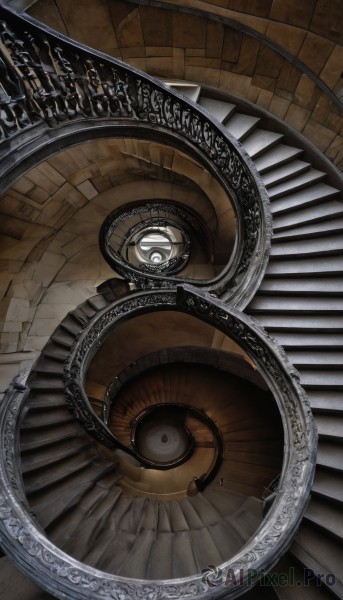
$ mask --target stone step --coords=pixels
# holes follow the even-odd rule
[[[266,274],[267,277],[272,277],[276,276],[281,277],[287,277],[290,275],[301,277],[308,276],[312,274],[324,276],[337,275],[343,273],[343,256],[324,256],[319,258],[314,257],[308,258],[288,259],[283,259],[279,256],[275,256],[275,260],[270,261],[267,267]]]
[[[283,138],[282,134],[277,133],[258,128],[256,129],[246,137],[244,139],[244,147],[247,152],[251,158],[255,159],[256,158],[271,148],[272,148]]]
[[[87,299],[86,303],[92,308],[94,309],[94,312],[97,312],[108,306],[108,302],[104,296],[100,294]]]
[[[262,283],[259,289],[259,294],[275,294],[296,295],[301,293],[303,295],[321,295],[330,296],[335,295],[340,296],[343,292],[343,282],[341,278],[337,277],[312,277],[305,277],[302,279],[296,277],[292,278],[288,278],[284,277],[280,278],[266,278]]]
[[[221,123],[225,123],[229,116],[233,114],[236,108],[234,104],[229,103],[204,97],[200,97],[199,104]]]
[[[156,535],[154,544],[151,550],[150,561],[147,570],[147,577],[152,580],[161,579],[171,579],[173,576],[173,545],[174,533],[167,531],[158,531]]]
[[[299,315],[295,314],[280,314],[264,312],[259,312],[258,317],[260,324],[275,335],[275,332],[288,332],[292,330],[295,332],[318,332],[322,333],[327,332],[343,332],[343,317],[334,315],[308,315],[305,310],[304,314]]]
[[[302,295],[287,297],[280,295],[263,295],[255,297],[249,306],[249,313],[255,314],[260,313],[282,313],[285,315],[292,313],[303,314],[316,313],[326,313],[333,312],[339,314],[343,312],[342,301],[340,297],[325,297],[319,296],[303,297]]]
[[[318,467],[316,471],[315,477],[312,489],[312,492],[329,500],[334,500],[338,502],[343,503],[343,496],[342,475],[322,468]]]
[[[267,189],[269,189],[276,185],[278,185],[303,173],[308,171],[311,167],[310,163],[299,160],[292,160],[292,161],[282,166],[266,172],[265,174],[262,174],[262,179]]]
[[[305,367],[311,368],[315,366],[326,368],[335,368],[343,362],[343,353],[338,351],[331,351],[327,349],[323,351],[313,349],[309,350],[302,349],[300,350],[289,350],[287,354],[293,364],[298,367]]]
[[[79,480],[83,480],[85,476],[84,473],[92,464],[94,457],[94,453],[85,451],[79,455],[70,455],[55,463],[52,469],[50,465],[33,472],[26,473],[24,480],[25,491],[28,496],[39,493],[44,489],[51,488],[60,490],[63,484],[66,480],[73,479],[72,485]],[[68,485],[71,485],[70,480]]]
[[[320,204],[315,204],[308,207],[299,209],[288,213],[274,214],[273,219],[273,230],[275,233],[289,229],[293,229],[300,226],[307,226],[314,223],[321,223],[343,215],[343,203],[338,200],[327,200],[323,199]]]
[[[303,367],[301,370],[301,384],[306,387],[310,387],[312,389],[318,388],[323,389],[325,388],[330,389],[341,389],[343,386],[343,373],[341,369],[334,371],[332,369],[328,370],[320,369],[310,370]]]
[[[280,198],[272,199],[271,205],[271,209],[273,216],[277,216],[286,213],[299,210],[325,201],[338,195],[339,191],[335,188],[324,183],[320,182],[321,183],[316,183],[305,189],[302,189],[293,193],[290,193]]]
[[[341,232],[340,234],[333,234],[320,237],[303,240],[296,240],[280,242],[276,242],[272,244],[271,253],[271,257],[282,256],[282,257],[289,256],[315,256],[328,254],[332,255],[343,254],[343,236]]]
[[[29,473],[38,469],[48,466],[49,468],[53,468],[54,463],[73,455],[79,455],[84,451],[93,446],[93,442],[90,440],[82,440],[75,438],[68,441],[67,448],[64,439],[44,449],[44,452],[41,452],[41,447],[35,448],[31,451],[21,455],[21,464],[23,473]]]
[[[280,198],[294,192],[307,188],[317,182],[322,180],[326,175],[324,172],[311,168],[304,173],[303,173],[291,179],[289,179],[274,186],[267,191],[271,200],[276,200],[274,199]]]
[[[336,349],[343,349],[343,333],[308,333],[302,332],[300,336],[298,332],[280,331],[282,332],[273,332],[273,336],[276,338],[277,342],[287,350],[299,348],[304,349],[317,349],[321,348]]]
[[[178,81],[162,80],[165,84],[178,92],[182,94],[191,100],[196,103],[198,99],[201,92],[201,86],[187,82]]]
[[[229,119],[225,124],[225,128],[238,140],[243,141],[255,128],[260,120],[259,118],[235,112]]]
[[[36,409],[32,409],[26,414],[21,427],[23,431],[35,430],[37,432],[32,435],[39,435],[37,430],[49,426],[57,425],[74,421],[74,417],[66,406],[51,407],[49,410],[42,411],[40,407]]]
[[[303,565],[315,573],[322,573],[325,579],[327,575],[333,573],[335,577],[335,585],[328,590],[334,591],[334,597],[343,597],[343,587],[341,574],[342,554],[341,544],[338,540],[333,539],[322,530],[320,531],[309,522],[304,521],[291,547],[291,554]],[[325,600],[326,596],[323,586],[317,586],[318,581],[314,581],[315,587],[318,593],[318,597]],[[297,589],[301,589],[301,599],[307,587],[303,585]],[[299,580],[304,582],[304,572]],[[296,586],[292,589],[296,590]],[[331,592],[329,597],[332,597]]]
[[[301,155],[303,151],[301,149],[292,147],[283,144],[279,144],[274,148],[273,148],[259,157],[254,161],[256,167],[260,173],[260,174],[264,174],[274,169],[278,169],[282,166],[297,158]]]
[[[64,390],[49,390],[48,398],[44,390],[31,390],[30,394],[26,403],[27,408],[39,409],[44,411],[48,411],[52,407],[54,408],[58,406],[65,407],[66,405],[65,391]]]
[[[153,530],[147,530],[142,528],[137,536],[133,545],[122,563],[115,573],[121,576],[131,578],[132,576],[133,564],[134,566],[134,577],[140,579],[144,579],[149,566],[150,558],[155,538],[155,534]]]
[[[196,561],[192,545],[192,539],[189,531],[180,531],[173,535],[172,569],[172,576],[175,578],[188,576],[199,572],[199,566]]]
[[[342,507],[325,498],[319,497],[312,497],[305,513],[305,519],[310,522],[321,527],[323,529],[331,536],[341,541],[343,537],[343,514]]]
[[[97,510],[101,510],[103,518],[108,508],[108,503],[112,508],[117,499],[121,495],[122,491],[113,481],[110,485],[106,485],[106,473],[105,477],[98,482],[93,482],[86,488],[82,490],[82,495],[77,495],[72,498],[69,504],[65,505],[50,523],[46,527],[46,531],[55,544],[62,549],[72,551],[73,542],[72,537],[79,537],[80,542],[79,546],[82,546],[82,531],[90,532],[94,535],[93,539],[99,534],[101,525],[101,518],[97,520],[93,518]],[[88,550],[84,548],[77,548],[78,554],[82,556],[86,555]],[[94,523],[96,523],[98,530],[94,532]]]
[[[338,218],[320,222],[316,222],[306,225],[300,225],[292,228],[279,231],[274,230],[273,240],[278,241],[286,241],[296,239],[303,239],[316,237],[317,239],[323,237],[328,234],[339,233],[342,235],[343,229],[343,218],[338,217]]]
[[[316,414],[315,417],[316,424],[318,428],[318,432],[322,439],[323,438],[330,439],[338,441],[343,438],[343,420],[342,416],[334,415],[320,414]]]
[[[331,441],[323,440],[319,440],[318,446],[317,461],[317,465],[333,470],[343,473],[343,449],[342,445]]]
[[[312,410],[316,413],[343,413],[343,396],[341,391],[309,390],[307,393],[310,401]]]
[[[49,446],[64,439],[67,444],[69,439],[72,439],[80,435],[81,429],[80,431],[81,426],[74,420],[73,423],[51,426],[53,427],[46,427],[40,430],[39,437],[35,436],[33,437],[31,432],[23,432],[21,436],[21,451],[23,452],[41,447],[43,452],[43,447]]]

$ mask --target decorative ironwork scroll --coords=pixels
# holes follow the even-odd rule
[[[190,153],[215,175],[234,204],[239,229],[234,260],[213,280],[195,284],[203,289],[234,301],[235,305],[246,305],[254,292],[265,270],[270,248],[271,220],[267,195],[263,184],[252,162],[242,147],[224,127],[213,119],[203,108],[149,76],[115,59],[76,43],[40,25],[29,17],[19,16],[0,6],[0,70],[2,77],[0,92],[0,153],[2,148],[7,160],[3,162],[4,173],[13,170],[12,152],[20,150],[16,165],[16,169],[24,168],[25,162],[35,151],[37,142],[41,151],[46,143],[51,153],[54,149],[54,140],[59,140],[55,150],[62,148],[64,139],[68,137],[67,145],[81,133],[84,141],[88,127],[92,137],[106,131],[106,135],[141,135],[164,139]],[[40,127],[39,139],[20,148],[21,135],[33,133],[36,126]],[[156,275],[151,287],[156,287],[159,280],[162,287],[168,287],[163,276]],[[96,132],[91,122],[97,123]],[[69,128],[78,123],[78,128]]]

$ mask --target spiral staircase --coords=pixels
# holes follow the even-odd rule
[[[247,359],[231,357],[225,370],[194,360],[172,360],[159,364],[146,358],[139,372],[123,376],[107,420],[109,430],[124,447],[132,442],[132,422],[155,406],[166,408],[181,404],[205,413],[219,430],[223,445],[222,463],[204,490],[194,484],[215,452],[215,441],[209,427],[186,409],[175,421],[191,431],[195,446],[190,465],[187,461],[171,470],[157,472],[145,467],[121,450],[106,448],[91,438],[67,407],[65,396],[65,363],[80,333],[103,311],[132,293],[128,284],[115,278],[99,287],[98,294],[70,312],[54,332],[30,372],[27,382],[29,389],[20,425],[20,466],[26,498],[39,526],[53,543],[75,559],[108,573],[140,580],[172,580],[193,575],[210,565],[219,565],[236,553],[252,536],[263,519],[263,497],[282,469],[283,443],[281,420],[275,403]],[[299,370],[301,384],[307,393],[319,434],[316,472],[310,500],[297,535],[273,570],[283,572],[294,568],[296,581],[303,581],[303,568],[315,572],[308,585],[257,586],[243,595],[247,598],[312,599],[343,598],[342,567],[342,384],[342,242],[343,208],[337,172],[320,156],[302,148],[302,140],[282,127],[249,105],[239,106],[208,89],[188,83],[181,89],[224,126],[245,148],[267,188],[274,223],[270,257],[263,279],[246,310],[284,348],[291,363]],[[0,558],[3,600],[43,600],[53,597],[16,570],[5,555]],[[88,382],[90,406],[100,420],[104,415],[104,398],[110,382],[99,375],[95,386]],[[335,574],[334,586],[327,574]],[[225,291],[220,300],[227,301]]]

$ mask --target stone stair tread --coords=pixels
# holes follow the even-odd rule
[[[74,499],[73,504],[56,516],[53,522],[45,527],[47,533],[56,545],[71,553],[73,552],[72,548],[73,542],[69,541],[74,535],[74,541],[78,536],[81,543],[82,532],[89,531],[91,527],[88,517],[96,505],[104,498],[108,495],[106,490],[98,488],[96,485],[90,485],[81,498],[77,497]]]
[[[178,501],[173,501],[169,503],[170,519],[171,528],[174,533],[176,532],[189,531],[189,526],[181,506]]]
[[[262,153],[275,146],[277,142],[283,138],[283,135],[275,132],[257,128],[244,139],[244,147],[250,157],[254,159],[261,155]]]
[[[225,124],[225,128],[237,139],[241,141],[255,128],[260,120],[259,118],[244,114],[235,112],[229,119]]]
[[[141,579],[145,578],[149,562],[155,535],[153,530],[146,530],[143,528],[136,537],[136,540],[127,556],[116,573],[121,576],[131,578],[133,574],[135,578]]]
[[[343,416],[331,415],[315,414],[315,421],[318,428],[318,432],[321,437],[330,438],[336,438],[338,439],[343,438]]]
[[[191,500],[185,498],[180,501],[180,505],[190,530],[200,529],[204,527],[204,524],[198,513],[195,509],[193,505]]]
[[[302,240],[316,236],[319,238],[326,235],[328,233],[343,232],[343,218],[339,218],[320,222],[315,222],[308,225],[299,226],[292,228],[279,231],[274,231],[273,240],[283,240],[302,239]]]
[[[80,425],[74,420],[72,423],[69,423],[47,428],[48,427],[43,428],[40,432],[39,438],[35,437],[33,438],[30,432],[23,432],[21,438],[21,451],[30,450],[34,448],[43,448],[64,439],[67,443],[68,438],[74,438],[82,433],[82,438],[86,435],[82,430]]]
[[[286,164],[290,161],[300,156],[303,152],[301,149],[282,144],[278,144],[276,147],[263,154],[262,156],[257,158],[254,162],[256,167],[261,174],[268,172],[275,168],[277,169]]]
[[[221,516],[217,509],[213,505],[203,493],[199,493],[190,500],[191,503],[194,509],[205,526],[208,526],[221,520]]]
[[[233,104],[205,97],[200,97],[199,102],[200,106],[201,106],[205,109],[220,122],[224,123],[227,118],[235,111],[235,105]]]
[[[125,559],[129,554],[137,538],[137,535],[128,531],[118,530],[116,535],[112,537],[112,541],[107,548],[97,563],[97,568],[112,574],[117,574],[123,562],[124,564]]]
[[[319,390],[310,390],[307,394],[309,398],[311,405],[313,411],[318,412],[318,411],[322,412],[323,411],[342,413],[343,411],[343,399],[341,391]]]
[[[243,541],[245,542],[254,534],[261,522],[262,514],[261,501],[253,497],[248,497],[234,513],[233,515],[226,518],[226,520],[238,533]]]
[[[98,294],[91,297],[86,300],[86,304],[93,308],[95,312],[97,312],[108,306],[108,302],[105,297],[101,294]]]
[[[25,417],[21,427],[22,430],[38,429],[43,428],[57,424],[72,422],[75,421],[71,413],[66,406],[57,406],[56,408],[50,407],[50,409],[44,411],[31,409]]]
[[[243,540],[241,536],[232,525],[227,521],[224,520],[215,524],[208,526],[208,529],[212,537],[215,541],[217,548],[222,556],[222,560],[227,560],[232,557],[235,553],[239,551],[243,544]]]
[[[343,472],[343,447],[331,441],[324,440],[320,440],[318,445],[317,464],[327,468]]]
[[[205,568],[210,564],[219,565],[222,561],[222,557],[215,541],[207,527],[204,527],[199,529],[193,529],[190,533],[195,556],[200,569]]]
[[[60,519],[64,520],[65,515],[77,505],[79,501],[94,488],[95,483],[108,475],[108,466],[105,464],[91,464],[86,468],[81,470],[75,478],[67,478],[59,482],[58,488],[51,486],[40,490],[39,495],[34,495],[30,496],[30,503],[39,520],[39,522],[43,528],[53,527],[56,522]]]
[[[298,332],[273,332],[273,335],[281,346],[282,345],[285,349],[292,349],[299,348],[306,349],[311,348],[315,349],[322,348],[339,348],[339,349],[343,348],[343,334],[337,333],[306,333],[302,332],[300,336]]]
[[[87,469],[92,466],[93,458],[92,456],[78,457],[80,456],[70,456],[55,464],[53,471],[50,467],[46,467],[36,472],[26,474],[24,481],[25,488],[27,495],[34,493],[36,493],[41,490],[52,487],[55,488],[63,482],[72,478],[84,480],[84,471],[87,476]]]
[[[292,554],[304,565],[315,573],[323,573],[326,575],[329,573],[334,573],[336,580],[334,589],[339,598],[343,595],[343,586],[341,577],[342,557],[342,548],[340,543],[321,532],[320,537],[320,544],[318,539],[319,535],[317,530],[305,521],[302,525],[291,547]],[[323,592],[323,587],[317,587],[318,592]],[[306,586],[301,586],[300,590],[305,590]]]
[[[147,568],[147,572],[146,576],[150,579],[154,580],[157,579],[171,579],[173,575],[172,571],[173,557],[173,545],[174,535],[172,532],[162,531],[158,531],[151,551],[149,564]]]
[[[295,545],[292,545],[292,552],[288,552],[274,568],[273,571],[280,574],[286,574],[289,582],[287,585],[281,584],[272,588],[260,585],[262,590],[273,589],[277,589],[277,594],[270,599],[273,600],[331,600],[335,597],[330,590],[331,588],[326,587],[324,583],[319,583],[316,577],[307,579],[307,573],[304,569],[304,565],[301,560],[296,558]],[[259,600],[260,598],[252,597],[251,600]],[[268,600],[269,597],[265,598],[262,595],[262,600]],[[315,570],[316,573],[321,571]],[[248,596],[246,600],[250,599]]]
[[[338,200],[332,199],[323,199],[320,203],[288,212],[277,213],[273,215],[273,228],[274,232],[278,232],[283,231],[301,226],[307,226],[314,223],[321,223],[340,216],[343,214],[343,203]]]
[[[334,255],[343,253],[343,237],[342,232],[338,234],[324,235],[320,237],[301,240],[296,240],[280,242],[274,242],[271,251],[271,257],[282,256],[317,256],[327,254],[334,254]]]
[[[295,366],[310,367],[321,367],[326,368],[332,366],[343,365],[343,353],[338,351],[331,351],[327,349],[322,351],[318,349],[312,350],[299,349],[301,350],[290,350],[287,354],[289,359]]]
[[[120,518],[119,526],[121,530],[130,531],[136,535],[141,528],[142,524],[143,515],[146,503],[149,502],[149,499],[142,497],[133,497],[131,503],[130,510],[125,512],[125,514]]]
[[[272,187],[290,179],[304,172],[308,171],[311,167],[310,163],[304,161],[298,160],[294,160],[289,163],[287,163],[279,168],[275,168],[271,171],[267,171],[262,177],[263,181],[268,190]]]
[[[315,493],[321,496],[327,497],[329,499],[335,500],[343,503],[343,494],[342,477],[340,474],[321,468],[317,468],[313,485],[312,489],[312,493]]]
[[[86,449],[93,446],[93,442],[85,440],[82,441],[76,438],[69,440],[67,449],[63,439],[56,443],[46,448],[42,454],[40,447],[36,448],[32,451],[21,455],[21,465],[23,474],[27,473],[48,465],[52,467],[54,463],[64,458],[75,454],[79,455]]]
[[[292,329],[295,332],[303,331],[314,332],[318,331],[322,333],[327,332],[343,332],[343,317],[323,314],[319,316],[304,314],[299,315],[293,314],[286,314],[286,315],[274,313],[270,314],[266,312],[262,313],[259,312],[258,317],[259,323],[275,335],[275,331],[288,331]]]
[[[44,391],[40,390],[31,390],[30,394],[27,400],[26,405],[29,409],[37,410],[38,409],[49,412],[50,408],[61,407],[66,407],[65,390],[54,390],[49,390],[49,395],[48,398]]]
[[[325,256],[325,255],[320,258],[313,257],[309,258],[304,258],[292,259],[288,258],[284,260],[277,256],[277,260],[271,260],[268,265],[266,272],[266,277],[274,276],[287,277],[290,275],[302,277],[312,274],[325,276],[342,274],[343,270],[343,256]]]
[[[290,192],[303,189],[324,178],[326,174],[323,172],[313,168],[311,168],[305,172],[298,175],[292,179],[287,180],[276,185],[269,189],[268,193],[271,200],[273,200],[282,197]]]
[[[158,505],[158,514],[157,531],[160,532],[172,532],[172,526],[170,520],[170,516],[169,503],[164,502],[160,502]]]
[[[312,497],[305,513],[305,519],[321,527],[331,535],[341,539],[343,538],[343,514],[342,507],[337,505],[325,498]]]
[[[306,207],[322,202],[339,194],[339,190],[327,184],[320,182],[321,183],[316,183],[305,189],[302,189],[276,199],[272,199],[271,206],[271,211],[274,216],[299,210]]]
[[[308,386],[312,388],[322,388],[324,387],[328,389],[333,388],[339,388],[343,387],[343,374],[342,370],[333,370],[332,368],[324,370],[325,369],[321,369],[317,366],[316,368],[308,369],[304,367],[301,368],[301,377],[300,381],[303,386]]]
[[[163,79],[163,81],[167,86],[172,88],[186,96],[194,102],[197,102],[201,91],[201,86],[196,84],[180,81],[172,81]]]
[[[343,282],[341,278],[337,277],[313,277],[296,278],[298,277],[291,278],[281,277],[283,278],[269,277],[264,280],[259,289],[259,294],[264,293],[270,293],[291,295],[300,293],[304,295],[314,294],[319,295],[338,295],[343,294]]]
[[[343,310],[343,306],[341,297],[331,297],[325,298],[321,296],[312,296],[308,298],[300,296],[285,297],[280,294],[279,296],[273,295],[268,296],[266,295],[256,296],[249,306],[249,312],[254,313],[258,313],[267,311],[270,313],[282,313],[286,314],[299,313],[323,313],[328,312],[341,313]]]
[[[172,569],[173,577],[186,577],[199,572],[199,565],[197,564],[192,545],[192,540],[189,531],[179,531],[174,533],[173,542],[173,550]]]

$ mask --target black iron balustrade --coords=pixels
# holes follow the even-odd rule
[[[233,205],[237,220],[237,240],[233,258],[219,276],[209,281],[195,284],[203,289],[234,302],[238,306],[245,306],[254,293],[264,273],[270,250],[271,220],[267,195],[263,184],[252,162],[242,147],[229,132],[202,108],[180,94],[140,71],[106,55],[83,46],[40,24],[28,16],[17,15],[0,5],[0,71],[2,75],[0,93],[0,152],[4,156],[0,168],[1,179],[0,192],[4,191],[18,176],[49,156],[64,148],[98,137],[136,137],[166,142],[185,151],[208,169],[219,181]],[[161,285],[168,286],[161,275]]]

